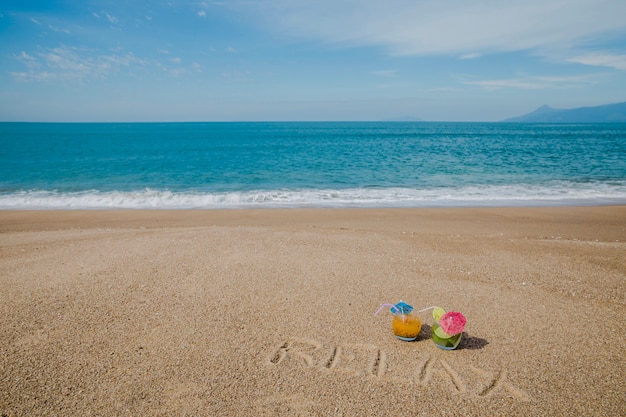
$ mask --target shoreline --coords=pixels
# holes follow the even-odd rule
[[[0,211],[0,349],[0,414],[16,415],[333,415],[337,416],[434,414],[480,416],[579,415],[612,416],[625,415],[626,369],[620,347],[626,332],[626,266],[622,260],[626,244],[626,206],[546,207],[243,209],[215,210],[72,210]],[[402,299],[419,309],[434,305],[462,312],[469,320],[459,349],[450,352],[437,349],[429,338],[432,318],[423,313],[422,335],[414,342],[401,342],[391,334],[389,313],[374,314],[380,305]]]
[[[622,235],[626,240],[626,233],[623,228],[626,223],[626,205],[613,205],[591,206],[576,206],[506,207],[449,207],[427,208],[266,208],[244,209],[143,209],[33,210],[0,210],[0,233],[12,231],[57,230],[88,228],[160,228],[216,225],[231,226],[252,226],[260,224],[268,226],[322,224],[336,225],[342,222],[359,223],[369,223],[373,220],[390,222],[379,227],[407,227],[411,219],[441,224],[452,221],[460,223],[475,220],[476,216],[484,217],[492,222],[513,222],[516,218],[524,224],[536,222],[536,227],[563,226],[567,221],[572,228],[581,229],[608,222],[622,227],[608,232],[618,240]],[[434,231],[437,226],[425,225]]]

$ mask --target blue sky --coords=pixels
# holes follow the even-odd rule
[[[2,0],[0,7],[0,121],[228,121],[255,120],[385,120],[410,117],[435,121],[496,121],[526,113],[544,104],[561,109],[626,101],[626,1],[622,0],[284,0],[226,0],[220,1],[158,0]]]

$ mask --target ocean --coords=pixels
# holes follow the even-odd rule
[[[283,122],[212,123],[0,123],[0,209],[212,209],[298,207],[465,207],[488,206],[599,205],[626,204],[626,124],[549,124],[382,122]]]

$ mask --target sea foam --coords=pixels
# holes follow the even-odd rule
[[[518,185],[448,187],[423,189],[403,188],[361,188],[339,189],[261,190],[240,192],[175,192],[167,190],[145,189],[137,191],[101,191],[95,190],[75,192],[41,191],[34,190],[0,194],[0,210],[20,209],[193,209],[277,208],[322,207],[443,207],[508,206],[577,205],[599,205],[626,204],[626,181],[611,183],[579,183],[557,182],[547,186],[516,184]]]

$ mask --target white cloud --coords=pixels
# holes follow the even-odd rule
[[[197,13],[197,15],[201,17],[205,17],[206,16],[206,12],[203,10],[199,10]]]
[[[146,62],[136,57],[131,53],[116,55],[97,55],[85,50],[61,46],[62,47],[42,49],[32,54],[23,52],[15,58],[26,66],[27,71],[15,72],[11,73],[15,79],[21,81],[56,81],[79,80],[91,78],[103,78],[115,72],[121,67],[144,66]]]
[[[36,58],[35,58],[24,51],[22,51],[19,56],[15,57],[20,61],[21,61],[30,68],[37,65],[37,61]]]
[[[49,24],[48,28],[53,31],[59,33],[70,34],[70,32],[68,29],[64,29],[60,28],[50,25]]]
[[[620,70],[626,70],[626,54],[594,53],[575,57],[568,59],[569,62],[580,63],[585,65],[596,66],[609,67],[614,68]]]
[[[110,23],[114,23],[118,22],[118,20],[115,16],[108,14],[110,13],[105,13],[106,18],[108,19]]]
[[[111,23],[117,23],[118,21],[117,17],[114,16],[106,12],[102,12],[101,14],[94,12],[93,11],[92,15],[97,18],[99,19],[103,16]]]
[[[222,6],[226,4],[225,2],[221,1],[214,1],[211,0],[207,1],[202,1],[198,3],[198,7],[202,9],[207,9],[212,6]]]
[[[593,79],[587,76],[521,76],[515,78],[490,80],[464,81],[463,84],[481,87],[490,91],[504,89],[519,89],[524,90],[549,89],[557,89],[576,88],[593,83]]]
[[[478,86],[483,88],[487,90],[496,90],[504,88],[508,88],[528,90],[544,88],[546,84],[530,79],[502,79],[498,80],[468,81],[464,84]]]
[[[271,26],[291,35],[351,46],[376,45],[386,48],[390,53],[397,55],[415,55],[456,54],[469,57],[487,53],[547,48],[568,48],[577,42],[608,33],[626,33],[626,0],[484,0],[480,2],[461,0],[416,1],[412,0],[390,0],[383,2],[379,0],[289,0],[257,1],[248,0],[239,4],[243,11],[244,6]]]
[[[480,57],[483,55],[476,53],[467,53],[469,54],[465,54],[459,57],[460,60],[466,60],[475,59]]]
[[[22,63],[25,67],[25,71],[17,71],[10,73],[16,81],[27,82],[63,82],[101,79],[105,79],[120,73],[125,69],[127,74],[135,76],[142,74],[149,74],[151,70],[161,71],[175,78],[192,72],[201,74],[202,70],[201,65],[195,62],[183,66],[184,61],[181,57],[171,56],[171,52],[166,50],[158,50],[164,56],[164,60],[150,59],[143,59],[129,52],[125,53],[121,51],[116,53],[102,54],[97,51],[64,46],[53,48],[41,48],[35,52],[22,51],[19,55],[15,55],[14,59]]]
[[[440,87],[438,88],[433,88],[425,90],[426,92],[435,93],[447,93],[460,91],[456,88],[450,87]]]
[[[249,81],[249,75],[247,72],[243,72],[238,70],[232,70],[234,71],[226,72],[222,72],[221,77],[226,80],[236,82],[245,82]]]

